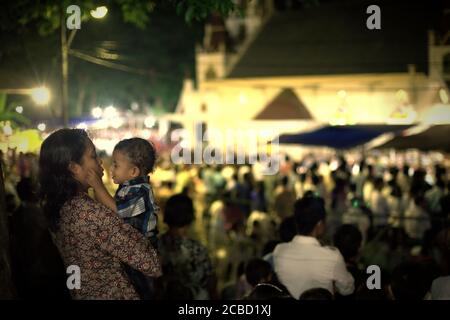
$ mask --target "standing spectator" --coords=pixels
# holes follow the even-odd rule
[[[383,178],[379,177],[375,179],[374,185],[374,189],[370,197],[370,207],[372,211],[373,217],[373,228],[378,229],[384,227],[388,224],[389,214],[389,207],[388,202],[382,192],[384,185]]]
[[[419,195],[415,195],[405,213],[405,230],[410,238],[419,241],[423,238],[425,231],[429,229],[431,226],[429,215],[426,210],[426,200],[422,194],[417,194]]]
[[[411,186],[411,179],[409,174],[410,168],[408,165],[404,165],[402,169],[399,173],[397,177],[397,182],[402,191],[402,193],[409,193]]]
[[[252,203],[251,204],[251,210],[254,211],[258,211],[268,213],[266,200],[265,195],[265,189],[264,182],[262,181],[258,181],[254,189],[251,194]]]
[[[65,285],[66,281],[66,273],[60,256],[55,246],[52,241],[51,236],[48,230],[49,224],[38,203],[38,199],[33,185],[30,178],[23,178],[17,185],[17,190],[21,203],[19,207],[14,213],[11,218],[11,226],[10,230],[11,242],[11,255],[13,275],[14,280],[18,293],[19,299],[70,299],[70,294]]]
[[[287,217],[292,215],[293,213],[294,204],[296,199],[294,192],[288,188],[288,177],[283,176],[280,182],[280,184],[276,192],[274,207],[275,212],[279,217],[282,220]]]
[[[330,227],[333,231],[332,234],[334,234],[334,230],[342,223],[342,216],[348,209],[348,181],[342,178],[335,179],[335,187],[332,193],[331,212],[331,216],[329,220]]]
[[[177,194],[168,199],[166,204],[164,216],[164,222],[169,226],[169,230],[160,238],[160,250],[163,273],[161,280],[164,294],[163,298],[171,298],[167,295],[169,288],[184,288],[184,292],[190,293],[190,295],[183,297],[178,297],[178,299],[191,298],[198,300],[207,300],[212,298],[216,298],[216,282],[212,266],[207,249],[203,245],[196,241],[187,237],[188,229],[194,218],[194,209],[192,200],[188,196],[181,194]]]
[[[347,212],[343,215],[342,222],[344,224],[349,224],[354,226],[358,228],[361,233],[362,237],[362,244],[366,243],[370,226],[370,220],[368,210],[363,201],[362,198],[356,198],[351,199],[351,205]]]

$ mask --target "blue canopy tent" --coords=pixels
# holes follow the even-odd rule
[[[279,144],[293,144],[326,147],[337,149],[350,149],[364,144],[384,134],[389,133],[397,134],[411,127],[411,125],[346,125],[342,126],[328,126],[320,128],[314,131],[295,134],[284,134],[279,137]]]

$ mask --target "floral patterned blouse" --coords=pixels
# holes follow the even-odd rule
[[[71,294],[74,299],[140,299],[121,267],[121,261],[149,276],[157,277],[161,275],[161,268],[159,258],[155,250],[145,238],[136,230],[131,225],[125,224],[119,216],[109,209],[91,198],[86,193],[81,193],[65,203],[61,210],[60,226],[55,235],[55,240],[66,267],[73,265],[79,266],[81,273],[81,288],[71,290]]]

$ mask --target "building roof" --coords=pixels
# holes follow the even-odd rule
[[[280,93],[260,112],[255,116],[254,120],[299,120],[312,119],[311,115],[306,107],[293,91],[290,89],[285,89]]]
[[[426,130],[421,132],[417,134],[406,136],[398,136],[380,146],[376,147],[376,149],[393,149],[400,150],[413,149],[417,149],[423,151],[433,151],[431,150],[439,151],[450,152],[450,145],[448,142],[448,138],[450,134],[450,124],[443,124],[441,125],[436,125],[432,126]]]
[[[368,73],[384,73],[407,72],[407,64],[416,64],[416,72],[427,72],[428,60],[428,42],[427,35],[433,10],[426,1],[407,1],[403,0],[389,1],[375,1],[381,9],[381,30],[369,30],[366,26],[366,20],[370,15],[366,13],[367,7],[374,3],[363,0],[343,0],[339,1],[320,1],[318,6],[293,11],[275,12],[231,71],[227,78],[269,77],[275,76],[318,75]]]

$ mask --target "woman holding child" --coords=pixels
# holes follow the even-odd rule
[[[139,295],[122,269],[122,263],[127,265],[149,277],[157,277],[161,275],[161,269],[158,255],[148,239],[132,226],[128,224],[116,213],[106,206],[88,196],[87,191],[90,185],[92,171],[96,173],[100,179],[103,174],[102,162],[97,156],[95,148],[85,131],[77,129],[61,129],[50,135],[43,143],[40,155],[40,175],[41,193],[44,209],[51,219],[52,229],[55,236],[55,242],[60,252],[66,267],[73,265],[78,266],[80,271],[80,288],[71,290],[72,298],[77,299],[139,299]]]

